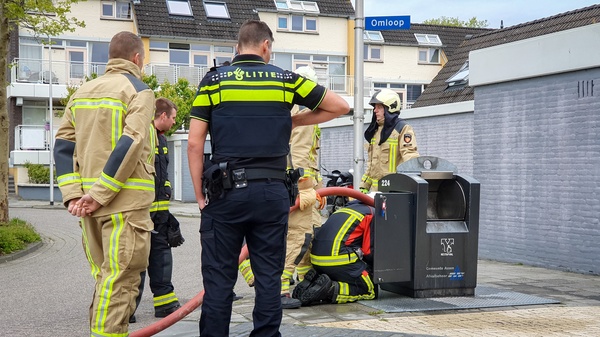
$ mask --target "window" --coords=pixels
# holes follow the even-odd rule
[[[423,87],[422,85],[407,85],[407,99],[409,102],[413,102],[417,100],[420,95],[421,95]]]
[[[226,3],[220,2],[214,2],[204,1],[204,5],[207,17],[209,18],[224,19],[230,19],[230,16],[227,8]]]
[[[275,0],[275,5],[279,11],[292,11],[312,13],[318,13],[320,12],[318,7],[317,2],[311,1],[306,1],[284,0]]]
[[[420,48],[419,51],[419,63],[432,64],[440,64],[440,50],[436,48]]]
[[[384,39],[380,31],[371,31],[365,30],[364,33],[363,40],[367,42],[379,42],[383,43],[384,41]]]
[[[167,0],[167,5],[168,11],[170,15],[187,16],[193,16],[192,11],[190,4],[188,0]]]
[[[448,87],[454,87],[463,86],[467,84],[468,83],[469,71],[469,63],[467,60],[461,67],[458,72],[457,72],[444,82],[448,83]]]
[[[382,61],[382,51],[383,47],[378,45],[369,45],[365,44],[364,47],[364,60],[367,61]]]
[[[419,45],[427,45],[438,46],[442,46],[442,43],[438,35],[434,34],[414,34],[415,37]]]
[[[150,40],[149,46],[150,50],[168,50],[169,46],[168,42],[162,41],[160,41]]]
[[[298,15],[288,15],[284,16],[278,16],[278,30],[281,31],[304,32],[312,33],[317,32],[317,18],[313,17]]]
[[[102,1],[102,17],[105,18],[127,19],[131,19],[131,3],[128,1]]]

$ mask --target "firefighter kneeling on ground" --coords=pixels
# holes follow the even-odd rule
[[[376,298],[376,288],[372,282],[373,248],[371,230],[374,208],[355,200],[351,202],[345,207],[331,215],[316,234],[312,244],[311,261],[313,268],[305,276],[304,280],[295,287],[292,297],[300,300],[304,306],[322,303],[345,303]]]

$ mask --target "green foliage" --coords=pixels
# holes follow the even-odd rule
[[[78,27],[85,27],[85,23],[74,17],[66,17],[71,11],[71,5],[80,2],[80,0],[7,0],[2,2],[4,3],[4,9],[3,16],[12,21],[16,21],[21,28],[29,29],[37,36],[47,37],[48,36],[57,36],[65,32],[73,32]],[[47,13],[52,13],[52,15],[43,15]]]
[[[186,130],[189,129],[189,116],[193,101],[195,97],[196,91],[195,87],[190,84],[188,80],[181,78],[174,84],[172,84],[166,81],[159,85],[155,75],[148,76],[144,76],[143,80],[149,87],[155,91],[156,98],[164,97],[169,99],[175,103],[178,109],[175,126],[166,134],[171,135],[175,130],[180,129],[182,124]]]
[[[437,19],[431,19],[423,21],[423,24],[435,25],[448,26],[460,27],[477,28],[485,28],[489,26],[487,20],[477,20],[476,16],[466,21],[462,21],[457,17],[449,17],[443,16]]]
[[[50,172],[49,168],[41,164],[33,164],[27,161],[24,165],[28,170],[28,174],[29,182],[33,184],[50,184]]]
[[[42,241],[40,236],[31,225],[22,220],[14,218],[7,223],[0,223],[0,255],[7,254],[24,249],[27,244],[35,242]]]

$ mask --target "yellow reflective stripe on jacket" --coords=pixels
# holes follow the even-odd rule
[[[99,181],[101,185],[106,187],[113,191],[117,192],[120,191],[124,184],[117,180],[107,175],[103,172],[102,171]]]
[[[164,186],[171,187],[171,184],[169,180],[166,180]]]
[[[131,178],[127,179],[125,183],[121,183],[106,175],[102,173],[103,177],[106,177],[111,184],[107,182],[102,180],[102,177],[100,178],[101,184],[113,190],[111,187],[117,188],[117,186],[121,186],[117,191],[121,189],[130,189],[139,190],[154,191],[154,181],[152,180],[136,178]],[[99,180],[98,178],[82,178],[82,185],[84,189],[90,189],[95,182]]]
[[[349,254],[329,256],[319,256],[311,254],[310,256],[312,265],[325,266],[337,266],[350,264],[356,262],[358,258],[357,254],[353,253],[349,253]]]
[[[151,214],[152,212],[163,211],[167,211],[169,208],[170,201],[166,200],[162,200],[164,201],[154,201],[151,206],[150,210]]]
[[[316,161],[315,155],[317,152],[319,145],[320,133],[321,135],[320,129],[318,125],[314,125],[313,132],[313,136],[311,149],[309,152],[309,159],[313,161]]]
[[[96,318],[95,322],[92,322],[92,329],[103,333],[108,312],[108,308],[113,298],[113,287],[118,275],[121,273],[119,262],[119,252],[120,240],[123,230],[126,225],[124,221],[122,213],[112,214],[111,218],[113,225],[108,244],[108,248],[106,252],[108,260],[105,263],[109,270],[108,276],[101,281],[98,291],[99,302],[97,307]]]
[[[82,182],[81,178],[79,173],[68,173],[70,174],[65,174],[57,177],[58,186],[61,187],[70,184],[81,184]]]
[[[198,91],[199,93],[194,100],[192,106],[209,106],[213,104],[218,104],[219,100],[219,96],[218,91],[219,87],[218,83],[213,85],[208,85],[201,87]]]
[[[388,140],[386,140],[386,143],[390,144],[389,153],[389,164],[388,171],[391,172],[396,172],[396,168],[398,144],[398,140],[397,138],[393,139],[388,138]]]
[[[102,98],[100,99],[78,99],[74,100],[70,110],[74,111],[80,109],[94,109],[103,108],[112,110],[111,123],[111,148],[115,147],[123,131],[123,115],[126,114],[127,108],[126,104],[119,100],[107,98]]]
[[[158,154],[158,149],[156,145],[157,143],[157,137],[158,137],[155,126],[151,124],[150,129],[150,137],[149,135],[151,149],[154,148],[155,150],[155,154]],[[154,162],[152,161],[154,158],[154,154],[150,153],[147,160],[147,163],[151,164]]]
[[[364,215],[352,209],[348,208],[342,208],[339,212],[345,213],[349,215],[348,217],[338,232],[334,240],[332,247],[332,252],[331,250],[332,255],[336,255],[340,251],[340,247],[342,243],[343,237],[345,236],[349,229],[355,221],[362,221]]]

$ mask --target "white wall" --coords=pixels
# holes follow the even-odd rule
[[[391,79],[396,79],[401,82],[406,83],[411,83],[428,84],[437,74],[441,68],[441,65],[418,65],[418,47],[397,46],[385,45],[383,48],[383,62],[364,62],[364,72],[365,76],[376,78]]]

